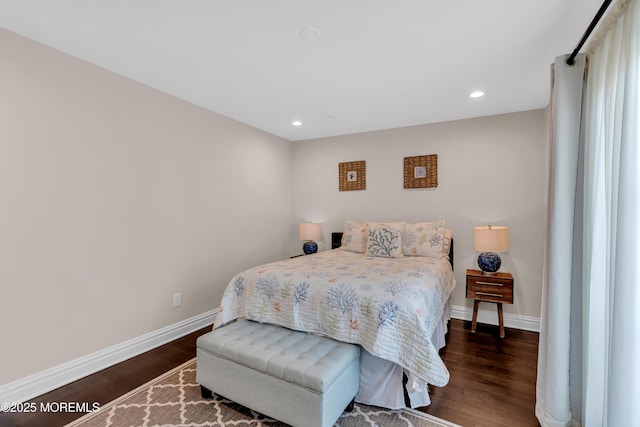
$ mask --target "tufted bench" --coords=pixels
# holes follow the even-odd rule
[[[294,426],[325,427],[333,425],[346,408],[351,409],[359,386],[359,347],[325,338],[276,326],[259,323],[243,319],[199,337],[197,341],[197,381],[201,386],[204,397],[210,397],[213,392],[261,413]]]

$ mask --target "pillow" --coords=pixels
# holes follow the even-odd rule
[[[449,260],[449,255],[451,244],[452,237],[454,232],[452,232],[454,231],[447,228],[445,228],[444,232],[443,251],[442,256]]]
[[[423,256],[435,258],[441,258],[443,255],[444,229],[445,231],[444,220],[439,220],[435,221],[411,224],[406,224],[402,237],[402,251],[405,256]]]
[[[344,224],[343,234],[340,249],[353,252],[364,253],[366,248],[368,231],[366,223],[361,223],[353,221],[347,220]]]
[[[405,222],[387,223],[378,223],[368,222],[368,235],[366,251],[367,256],[392,258],[403,257],[402,248],[402,234]]]

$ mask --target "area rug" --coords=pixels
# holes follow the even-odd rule
[[[67,425],[67,427],[82,427],[165,426],[211,426],[220,427],[243,426],[268,427],[286,427],[286,424],[267,417],[233,402],[214,395],[214,399],[203,399],[196,381],[196,359],[193,359],[123,396],[101,407],[98,411],[90,413]],[[389,410],[357,404],[351,413],[343,413],[335,426],[344,427],[368,426],[393,427],[401,426],[428,427],[459,427],[457,425],[411,409]]]

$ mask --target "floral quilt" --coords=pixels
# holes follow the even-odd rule
[[[267,264],[243,271],[233,278],[224,292],[214,325],[214,329],[240,317],[326,336],[339,341],[358,344],[374,356],[394,362],[416,377],[436,386],[443,386],[448,383],[449,373],[430,339],[444,312],[447,301],[455,287],[455,278],[447,258],[411,257],[389,258],[369,257],[362,254],[337,249]]]

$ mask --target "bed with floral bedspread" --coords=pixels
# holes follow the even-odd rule
[[[214,329],[242,317],[256,321],[274,324],[297,330],[323,335],[339,341],[358,344],[372,355],[399,365],[415,384],[445,386],[449,379],[449,373],[431,339],[442,318],[450,296],[455,286],[455,280],[450,263],[446,258],[410,257],[388,258],[372,257],[362,254],[335,249],[308,256],[302,256],[259,266],[241,272],[232,279],[224,292],[215,322]]]

